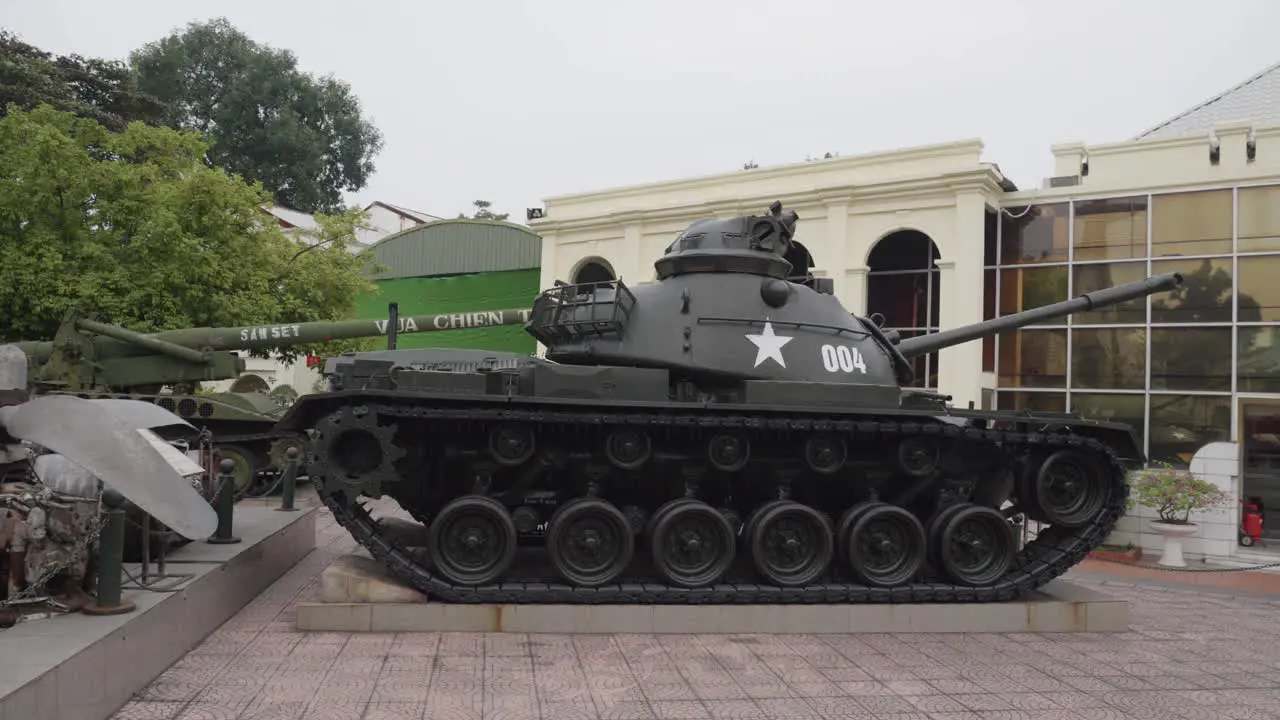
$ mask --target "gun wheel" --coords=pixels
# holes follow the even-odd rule
[[[284,472],[288,461],[286,453],[290,447],[297,449],[298,453],[297,457],[299,462],[299,474],[302,474],[301,469],[305,463],[306,451],[305,441],[300,438],[290,437],[281,437],[272,442],[269,451],[271,467],[280,472]]]
[[[235,445],[218,445],[216,449],[222,460],[229,459],[233,462],[232,476],[234,480],[234,492],[238,497],[249,491],[252,487],[259,468],[255,453],[241,446]]]

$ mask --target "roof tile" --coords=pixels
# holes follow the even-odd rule
[[[1280,125],[1280,63],[1266,69],[1243,82],[1176,116],[1138,135],[1135,139],[1164,138],[1206,132],[1216,123],[1241,120],[1250,120],[1261,126]]]

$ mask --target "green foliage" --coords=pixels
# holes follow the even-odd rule
[[[279,258],[281,271],[275,282],[279,301],[275,323],[290,323],[345,319],[354,313],[356,295],[373,291],[377,288],[365,275],[366,271],[377,272],[381,267],[376,265],[366,268],[367,259],[351,252],[359,229],[369,229],[365,213],[359,209],[348,209],[333,215],[315,214],[316,230],[291,230],[294,241]],[[348,350],[361,351],[377,349],[380,341],[376,338],[338,339],[321,344],[298,345],[286,350],[276,349],[284,359],[291,361],[306,355],[332,356]],[[343,313],[331,314],[328,308],[343,307]],[[269,351],[255,351],[253,356],[266,357]]]
[[[194,23],[136,51],[129,57],[141,88],[167,105],[163,121],[172,127],[193,129],[209,136],[208,162],[261,184],[273,195],[276,204],[303,212],[335,212],[342,208],[342,192],[362,190],[375,169],[373,160],[384,144],[380,132],[361,115],[360,103],[348,84],[329,76],[317,78],[298,70],[295,54],[256,43],[222,18],[203,23]]]
[[[268,396],[276,401],[283,408],[288,408],[295,402],[298,397],[298,393],[290,384],[281,384],[269,392]]]
[[[485,200],[476,200],[472,202],[476,210],[470,219],[484,219],[500,221],[505,221],[509,217],[509,213],[494,214],[490,209],[492,202]],[[466,213],[459,213],[458,219],[467,219]]]
[[[334,215],[315,214],[318,229],[293,231],[295,236],[305,247],[297,248],[285,266],[289,273],[280,279],[282,290],[279,311],[282,323],[318,321],[349,318],[354,313],[356,298],[360,293],[376,291],[376,286],[366,277],[386,269],[351,251],[359,229],[370,229],[365,212],[358,209],[348,209]],[[361,352],[381,349],[386,340],[378,338],[353,338],[335,340],[319,344],[298,345],[285,352],[277,349],[286,360],[295,360],[306,355],[326,357],[348,351]],[[340,315],[321,315],[316,312],[318,308],[332,307],[337,302],[350,309]],[[259,350],[252,355],[265,357],[267,353]]]
[[[83,58],[77,55],[57,56],[21,41],[15,34],[0,29],[0,117],[11,103],[24,110],[29,110],[43,104],[97,121],[109,130],[120,132],[131,121],[158,122],[165,109],[161,101],[138,90],[135,76],[127,64],[116,61]]]
[[[207,147],[198,134],[132,123],[120,133],[111,133],[100,124],[44,105],[28,112],[11,105],[0,123],[0,337],[7,340],[51,338],[68,310],[75,307],[101,314],[107,320],[144,333],[187,327],[226,326],[339,319],[351,316],[356,295],[374,288],[361,271],[364,261],[348,251],[361,216],[358,210],[318,219],[320,229],[297,238],[286,235],[262,209],[272,198],[260,187],[203,162]],[[280,349],[285,359],[296,359],[301,348]]]
[[[1159,311],[1176,308],[1183,314],[1177,321],[1185,323],[1223,322],[1223,309],[1227,309],[1228,320],[1232,301],[1232,278],[1230,270],[1215,266],[1206,258],[1193,272],[1183,272],[1184,280],[1183,287],[1152,297],[1152,311]],[[1246,293],[1239,297],[1238,322],[1258,322],[1262,320],[1260,303]]]
[[[1229,497],[1212,483],[1199,478],[1188,470],[1177,469],[1165,462],[1153,462],[1153,467],[1133,472],[1130,478],[1132,493],[1129,502],[1131,508],[1136,505],[1155,510],[1161,522],[1173,524],[1189,524],[1190,512],[1222,506]]]

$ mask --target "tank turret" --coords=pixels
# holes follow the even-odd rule
[[[354,354],[331,359],[331,391],[302,396],[281,421],[280,429],[312,432],[312,483],[337,520],[396,576],[440,602],[541,603],[923,603],[1002,601],[1033,592],[1077,564],[1104,540],[1126,508],[1126,470],[1144,459],[1131,426],[1063,413],[1004,413],[955,408],[939,393],[903,391],[912,379],[909,358],[1016,328],[1169,290],[1182,282],[1176,273],[1088,293],[1067,301],[906,341],[842,307],[825,279],[811,277],[808,254],[794,238],[797,216],[774,203],[765,215],[694,222],[655,260],[658,281],[630,288],[621,281],[555,285],[536,298],[526,329],[546,347],[545,357],[423,349]],[[425,528],[411,533],[377,521],[360,500],[389,495]],[[1021,543],[1021,518],[1043,523],[1035,538]],[[541,546],[546,557],[526,561],[518,545]]]
[[[1066,315],[1104,307],[1177,287],[1182,277],[1174,273],[1089,293],[1073,299],[972,325],[902,341],[893,333],[885,333],[868,318],[851,315],[833,295],[829,284],[790,281],[793,264],[786,258],[800,247],[792,241],[797,214],[774,203],[768,215],[696,222],[679,235],[655,263],[659,282],[629,289],[621,281],[557,286],[537,299],[528,329],[547,348],[546,359],[565,364],[608,364],[669,368],[690,379],[704,393],[746,392],[752,401],[781,402],[780,392],[814,394],[812,402],[894,404],[901,388],[914,380],[910,357]],[[776,383],[739,385],[738,380],[768,380]],[[776,384],[802,381],[805,386]]]

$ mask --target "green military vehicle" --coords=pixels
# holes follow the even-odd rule
[[[236,351],[282,348],[337,340],[387,336],[391,345],[397,335],[527,323],[528,308],[399,317],[393,308],[388,318],[213,328],[192,328],[144,334],[113,325],[79,311],[70,311],[52,340],[15,343],[29,358],[29,386],[34,393],[72,394],[84,398],[122,398],[152,402],[180,416],[197,428],[209,430],[219,456],[234,460],[237,494],[260,494],[272,476],[283,470],[287,448],[297,446],[303,458],[308,437],[303,433],[278,430],[274,427],[287,407],[266,393],[264,383],[253,384],[253,376],[243,376],[246,361]],[[198,382],[238,379],[228,392],[192,393]]]

